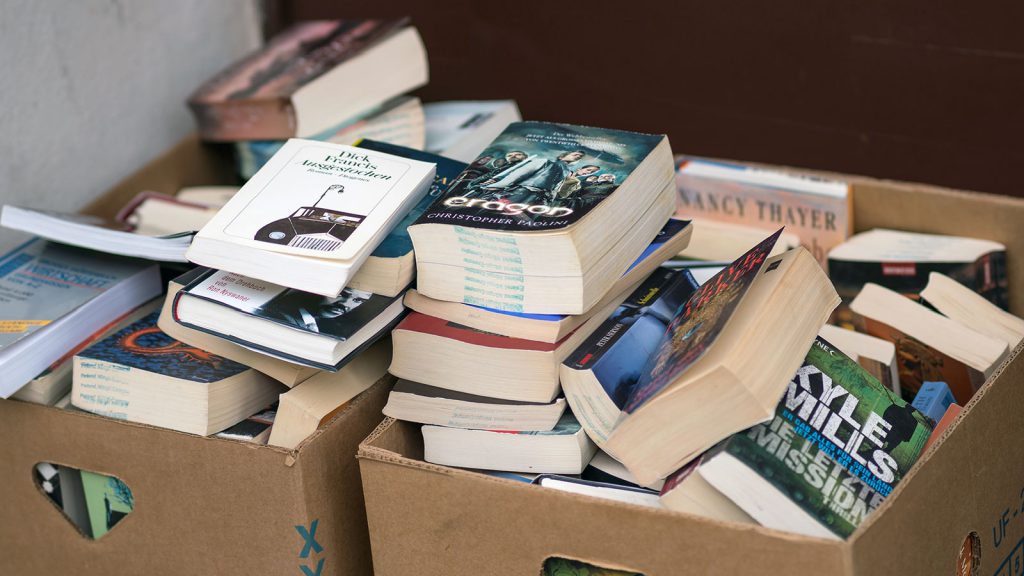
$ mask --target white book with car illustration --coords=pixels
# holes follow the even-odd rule
[[[361,148],[292,138],[241,189],[196,236],[186,256],[195,263],[326,296],[337,296],[368,256],[409,210],[427,191],[434,177],[435,165]]]

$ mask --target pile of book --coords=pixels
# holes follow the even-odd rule
[[[413,280],[415,267],[407,229],[506,125],[520,118],[513,101],[421,102],[409,92],[427,83],[427,58],[417,30],[405,20],[313,21],[296,25],[199,87],[189,99],[202,140],[231,148],[241,186],[191,186],[170,195],[142,190],[116,214],[117,222],[4,206],[2,225],[37,236],[3,256],[0,302],[5,328],[0,345],[0,363],[7,369],[0,396],[204,435],[293,448],[385,374],[391,359],[389,330],[406,313],[401,297]],[[475,168],[489,171],[510,160],[489,157]]]
[[[824,537],[847,537],[891,491],[1023,337],[1024,321],[1008,314],[1004,247],[992,241],[879,229],[854,234],[851,188],[846,183],[674,155],[665,136],[564,124],[520,121],[513,102],[449,102],[424,105],[408,93],[427,82],[426,55],[416,30],[404,21],[314,21],[294,27],[204,84],[189,100],[203,139],[233,147],[241,186],[187,188],[172,196],[143,191],[120,211],[118,231],[79,218],[5,206],[1,224],[39,235],[0,258],[0,395],[195,434],[295,448],[388,372],[397,377],[383,414],[422,425],[425,460],[535,482],[545,487]],[[86,475],[43,464],[36,472],[41,485],[62,486],[70,515],[89,516],[68,496]]]

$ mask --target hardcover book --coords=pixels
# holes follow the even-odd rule
[[[187,101],[195,116],[201,137],[207,140],[223,141],[279,139],[316,134],[379,103],[425,84],[427,80],[426,54],[418,34],[405,20],[324,20],[299,23],[278,34],[264,46],[228,67],[198,88]]]
[[[869,513],[874,510],[908,472],[922,452],[933,428],[926,417],[880,383],[857,364],[819,337],[808,352],[805,362],[796,372],[778,406],[773,420],[732,436],[706,455],[697,472],[762,524],[815,536],[844,538],[850,535]]]
[[[211,270],[196,279],[177,294],[173,309],[175,319],[186,327],[202,331],[292,362],[334,372],[355,354],[381,336],[405,312],[400,297],[386,297],[345,287],[337,297],[324,297],[223,271]]]
[[[798,236],[803,246],[824,266],[830,250],[844,241],[853,231],[853,201],[852,188],[844,182],[686,156],[677,156],[678,215],[749,226],[769,231],[785,225],[787,231]]]
[[[516,122],[507,127],[409,229],[416,248],[419,293],[432,298],[527,313],[580,314],[590,309],[639,255],[669,217],[674,203],[670,150],[665,136],[538,122]]]
[[[217,213],[195,238],[186,256],[195,263],[326,296],[337,297],[370,254],[427,192],[435,174],[434,165],[367,149],[313,141],[292,139]]]
[[[157,327],[158,312],[153,314],[98,342],[75,356],[72,396],[72,402],[77,408],[112,418],[163,427],[203,435],[215,433],[235,424],[274,401],[283,388],[279,383],[245,366],[175,340],[164,333]]]
[[[161,288],[158,266],[32,239],[0,258],[0,363],[4,376],[0,383],[0,399],[8,397],[100,330],[134,308],[160,294]]]

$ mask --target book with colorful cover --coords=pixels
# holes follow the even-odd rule
[[[374,341],[381,330],[385,331],[400,318],[404,309],[400,296],[388,297],[345,287],[337,297],[326,297],[219,270],[210,270],[195,279],[178,293],[174,304],[174,319],[186,327],[208,333],[291,362],[312,366],[323,370],[336,371],[349,359]],[[231,328],[204,314],[190,315],[183,302],[186,298],[199,300],[213,305],[218,312],[236,317],[257,319],[278,328],[274,335],[264,335]],[[309,358],[303,355],[301,344],[288,340],[310,334],[332,343],[354,343],[356,348],[337,361],[329,362]],[[365,329],[384,317],[383,327],[368,335]]]
[[[81,469],[81,480],[90,523],[92,538],[98,539],[107,534],[116,524],[133,511],[134,507],[134,496],[131,490],[123,481],[118,478]]]
[[[738,164],[685,156],[677,156],[678,217],[709,218],[721,222],[745,225],[769,231],[782,226],[799,237],[803,246],[824,266],[830,250],[844,241],[853,231],[853,195],[851,186],[844,182]]]
[[[918,459],[933,429],[928,418],[871,376],[861,366],[819,337],[789,384],[772,421],[731,436],[708,453],[697,472],[764,525],[813,535],[846,537],[889,495]]]
[[[649,358],[655,354],[669,325],[679,308],[685,304],[698,286],[689,271],[659,268],[634,290],[630,295],[564,362],[560,372],[562,384],[568,401],[590,436],[600,446],[609,436],[622,415],[622,411],[639,381]],[[577,385],[577,375],[581,372],[589,372],[601,387],[586,387]]]
[[[509,125],[466,169],[455,182],[421,217],[415,224],[442,223],[480,229],[514,231],[555,230],[572,226],[607,199],[666,138],[662,136],[614,130],[537,122],[516,122]]]
[[[679,377],[707,352],[732,316],[732,312],[737,308],[754,280],[760,273],[769,254],[783,229],[779,229],[696,290],[674,317],[665,334],[664,339],[640,377],[623,408],[625,412],[632,413]]]

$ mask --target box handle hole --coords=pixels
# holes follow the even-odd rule
[[[34,466],[33,477],[37,486],[63,514],[66,519],[83,535],[94,540],[103,537],[134,509],[134,497],[130,488],[121,479],[108,475],[47,462],[40,462]]]

